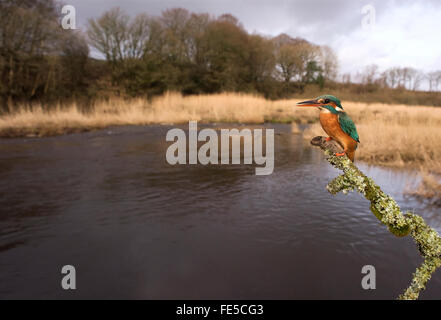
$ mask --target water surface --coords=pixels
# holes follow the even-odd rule
[[[40,139],[20,139],[0,140],[0,298],[37,298],[216,299],[394,299],[409,285],[412,274],[421,261],[411,237],[396,238],[383,227],[369,210],[369,202],[357,194],[331,196],[325,189],[326,184],[339,173],[323,159],[322,152],[312,147],[298,135],[291,134],[289,126],[275,125],[275,172],[269,176],[255,176],[255,166],[170,166],[165,160],[166,147],[165,134],[172,126],[127,127],[113,128],[95,132]],[[363,170],[373,178],[407,210],[413,210],[422,215],[431,226],[441,231],[441,218],[439,210],[425,206],[403,195],[403,190],[416,180],[412,174],[360,165]],[[64,291],[61,287],[61,266],[69,264],[75,266],[77,274],[77,291]],[[363,265],[375,265],[377,276],[377,289],[365,291],[361,287]],[[441,298],[441,274],[438,270],[421,297],[427,299]]]

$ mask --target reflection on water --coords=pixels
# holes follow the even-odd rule
[[[170,166],[165,161],[166,146],[165,136],[170,127],[163,126],[114,128],[97,132],[42,139],[0,140],[0,298],[173,298],[177,299],[218,298],[280,298],[284,299],[323,298],[347,298],[351,299],[396,298],[410,282],[411,276],[421,260],[411,238],[395,238],[370,214],[368,202],[358,194],[331,196],[325,189],[327,182],[338,174],[323,158],[322,153],[309,145],[301,136],[291,134],[289,126],[277,125],[275,140],[275,170],[271,176],[256,176],[254,166]],[[403,195],[404,188],[416,181],[414,176],[390,170],[359,165],[367,174],[372,177],[406,209],[422,214],[429,224],[441,230],[441,217],[435,209],[424,207]],[[61,267],[67,264],[75,265],[77,272],[77,291],[61,290]],[[368,264],[376,266],[377,290],[366,291],[361,289],[362,267]],[[437,271],[421,298],[441,298],[441,274]]]

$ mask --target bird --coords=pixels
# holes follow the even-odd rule
[[[319,119],[322,127],[329,137],[325,141],[335,140],[343,148],[343,152],[334,154],[337,156],[342,156],[346,155],[353,163],[355,160],[355,152],[360,142],[358,133],[355,125],[353,121],[344,110],[339,99],[332,95],[322,95],[315,99],[297,103],[297,106],[302,107],[317,107],[320,111]]]

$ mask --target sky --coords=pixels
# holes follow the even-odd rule
[[[237,17],[249,32],[270,36],[286,33],[293,37],[300,37],[320,45],[329,45],[336,52],[339,59],[339,72],[355,74],[362,71],[367,65],[378,64],[380,71],[396,66],[411,67],[427,72],[441,69],[441,0],[316,0],[148,0],[64,0],[64,4],[69,4],[75,7],[78,28],[84,29],[88,19],[97,17],[110,8],[119,7],[131,15],[144,12],[154,16],[169,8],[178,7],[185,8],[192,12],[203,13],[207,12],[216,16],[226,13],[230,13]]]

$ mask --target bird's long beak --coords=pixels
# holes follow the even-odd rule
[[[302,107],[317,107],[322,106],[322,103],[320,103],[316,100],[307,100],[309,101],[305,101],[297,103],[296,105]]]

